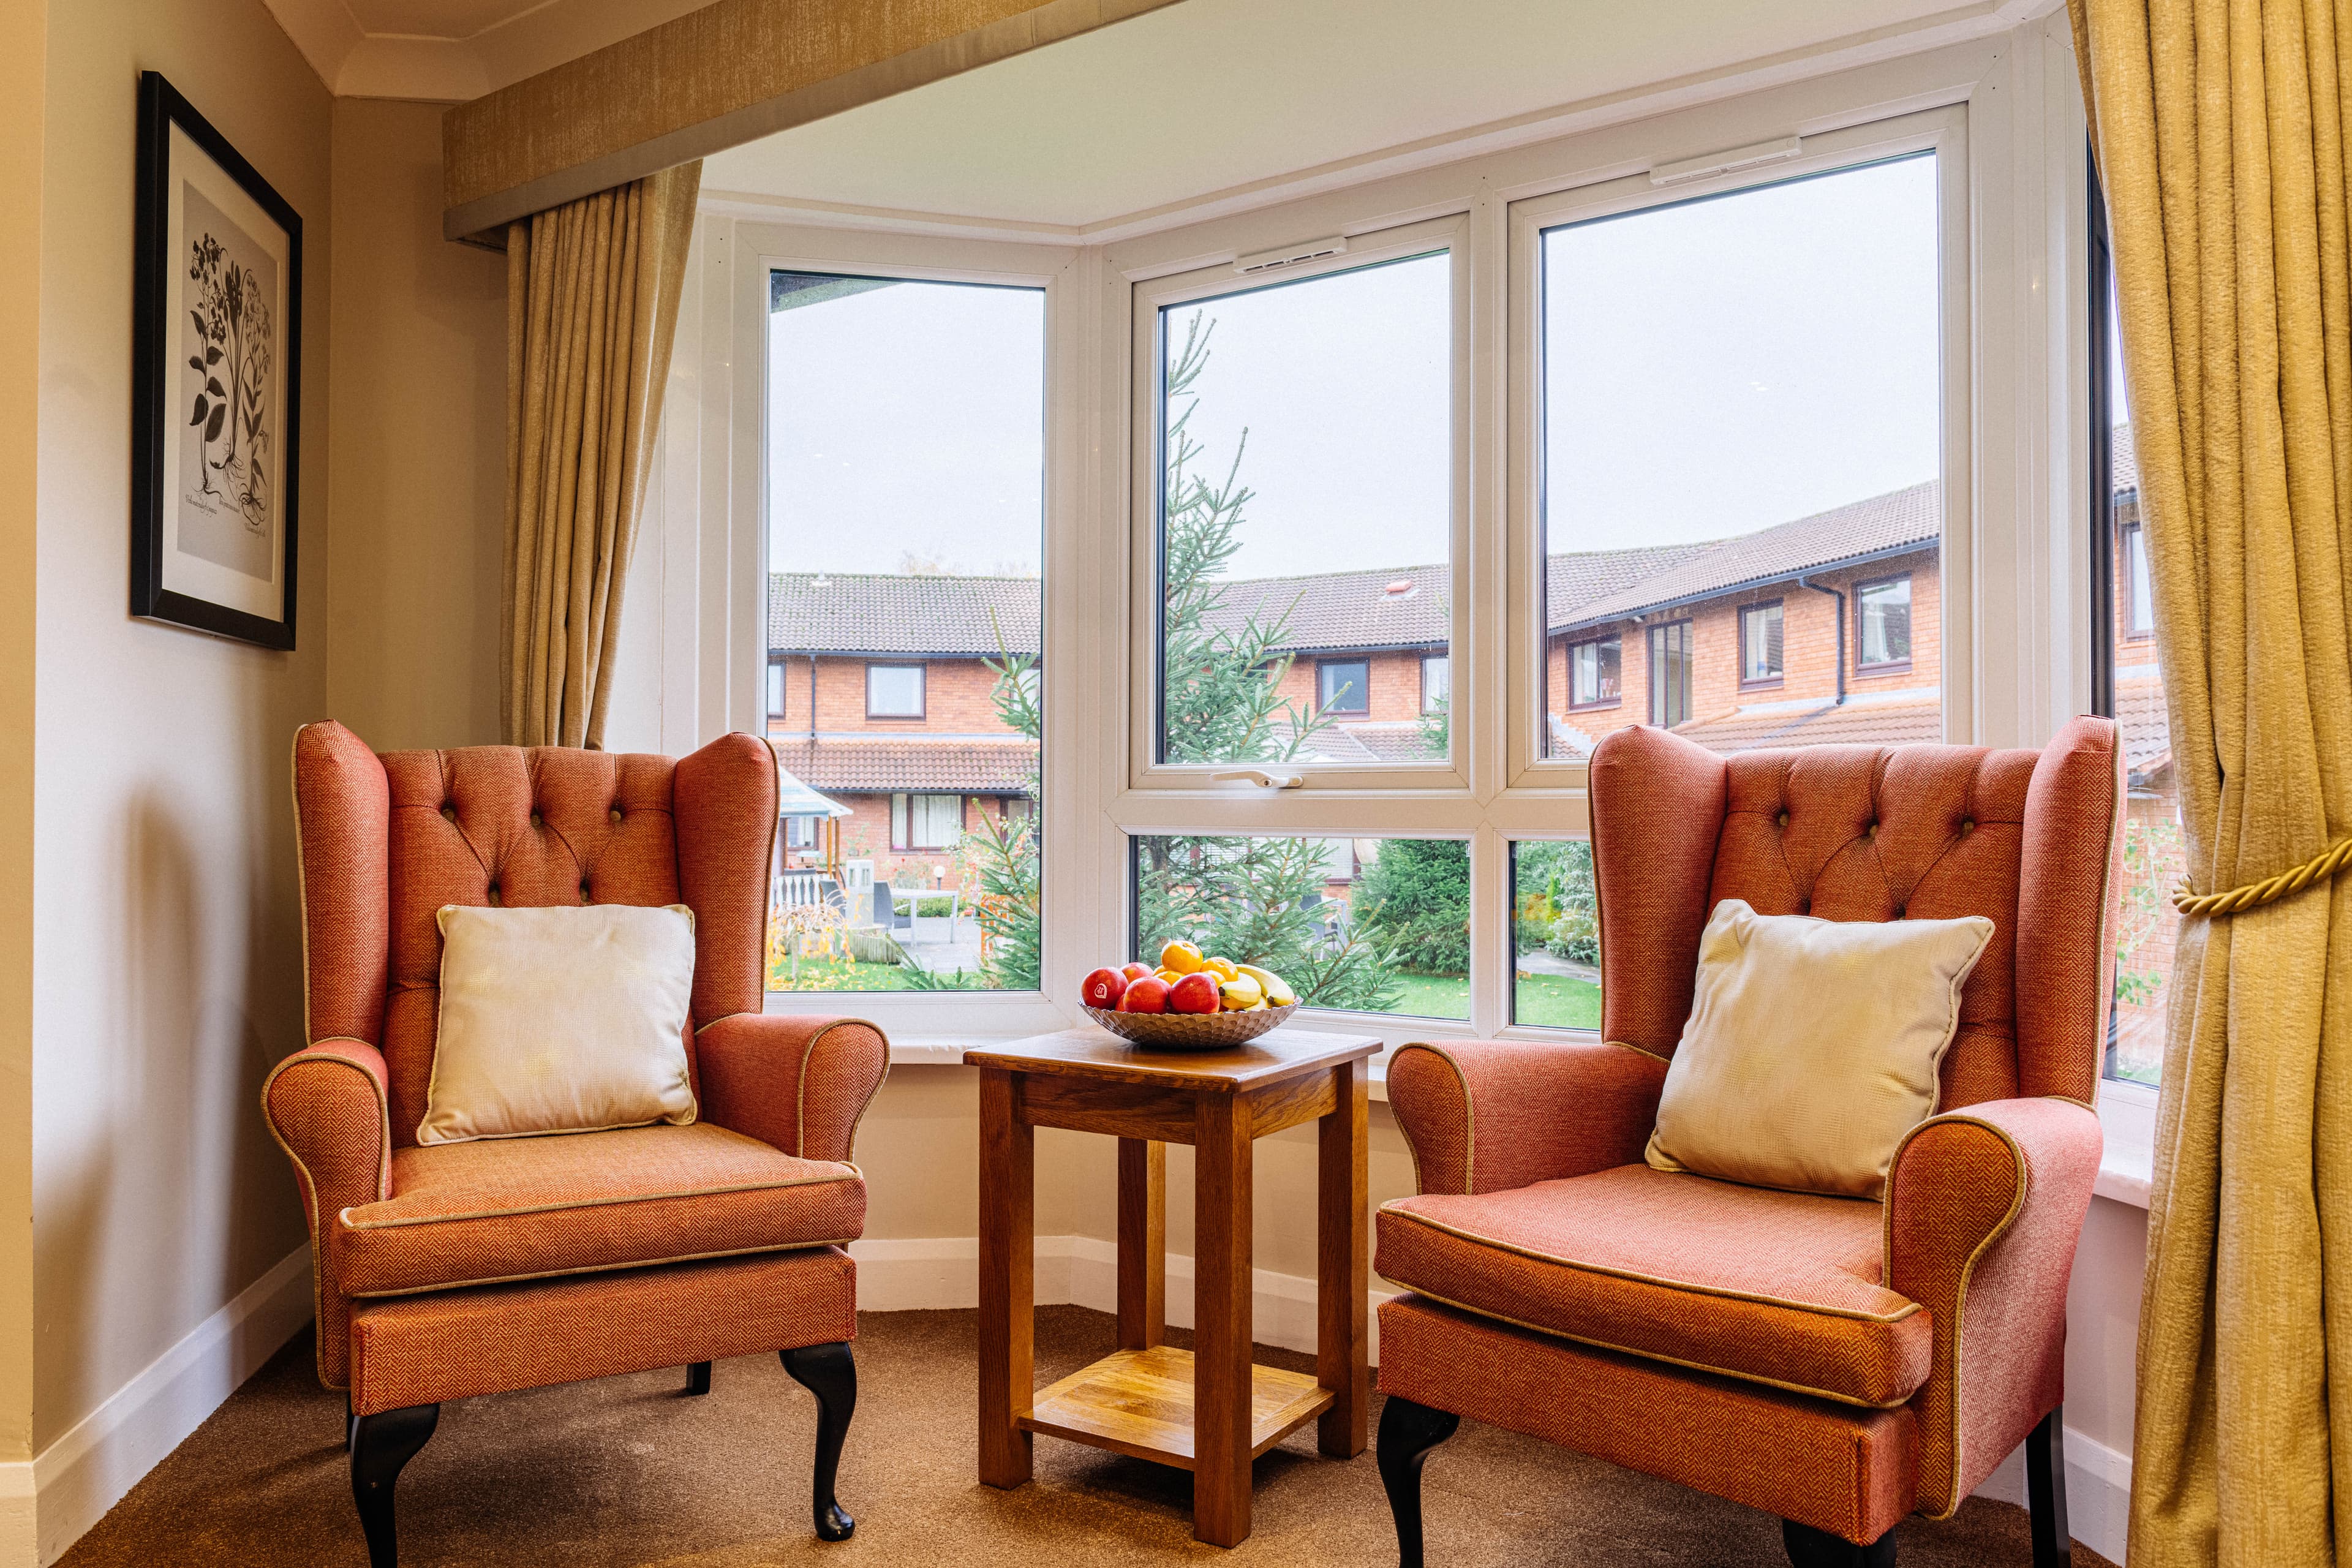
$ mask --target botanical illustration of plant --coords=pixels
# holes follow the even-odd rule
[[[226,256],[218,241],[209,232],[191,243],[194,305],[190,309],[197,345],[187,364],[204,382],[194,401],[189,426],[199,430],[203,447],[202,481],[205,495],[227,493],[253,531],[263,531],[268,519],[267,397],[271,364],[271,311],[259,277]]]

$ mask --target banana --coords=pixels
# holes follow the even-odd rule
[[[1246,1010],[1254,1004],[1261,1003],[1264,999],[1264,991],[1255,979],[1244,976],[1224,981],[1219,989],[1223,1007],[1227,1010]]]
[[[1286,1006],[1294,1005],[1298,1001],[1295,992],[1281,977],[1256,966],[1242,964],[1237,966],[1243,975],[1257,983],[1265,1001],[1272,1006]]]

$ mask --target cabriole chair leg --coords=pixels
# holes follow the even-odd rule
[[[687,1384],[684,1392],[687,1396],[707,1395],[710,1391],[712,1384],[712,1362],[706,1361],[688,1364]]]
[[[2027,1436],[2025,1449],[2031,1536],[2034,1568],[2064,1568],[2071,1561],[2071,1542],[2066,1504],[2062,1406],[2053,1408]]]
[[[1424,1568],[1424,1546],[1421,1483],[1423,1464],[1430,1451],[1454,1435],[1460,1423],[1458,1415],[1417,1404],[1394,1394],[1385,1398],[1377,1440],[1377,1464],[1391,1510],[1398,1539],[1400,1568]]]
[[[1896,1559],[1895,1535],[1891,1529],[1870,1544],[1859,1545],[1824,1531],[1784,1520],[1782,1527],[1784,1548],[1793,1568],[1894,1568]]]
[[[811,1505],[817,1536],[826,1542],[845,1541],[853,1534],[856,1521],[836,1502],[835,1487],[838,1461],[857,1399],[856,1370],[851,1346],[844,1341],[782,1351],[780,1356],[786,1373],[814,1394],[819,1407]]]
[[[438,1404],[398,1408],[356,1417],[351,1422],[350,1458],[352,1491],[368,1547],[372,1568],[396,1568],[397,1552],[394,1515],[394,1487],[402,1469],[432,1436],[437,1424]]]

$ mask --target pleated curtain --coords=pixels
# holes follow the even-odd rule
[[[683,165],[516,222],[509,229],[509,447],[502,637],[501,724],[509,744],[602,747],[625,584],[659,421],[699,179],[699,163]]]
[[[2131,1567],[2334,1564],[2352,1489],[2352,878],[2329,853],[2352,832],[2352,647],[2347,645],[2347,563],[2352,558],[2352,237],[2347,236],[2347,122],[2352,122],[2352,20],[2331,0],[2069,0],[2113,236],[2121,324],[2192,890],[2245,907],[2185,917],[2173,968],[2141,1321],[2129,1545]]]

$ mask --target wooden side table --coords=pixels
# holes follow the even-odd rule
[[[1203,1053],[1140,1048],[1091,1026],[965,1053],[964,1060],[982,1068],[980,1264],[980,1478],[985,1484],[1010,1489],[1032,1479],[1032,1434],[1042,1432],[1193,1471],[1195,1539],[1229,1548],[1251,1532],[1252,1459],[1309,1419],[1318,1419],[1320,1451],[1346,1459],[1367,1445],[1367,1072],[1378,1038],[1277,1029],[1239,1048]],[[1118,1352],[1044,1390],[1034,1389],[1034,1129],[1044,1125],[1118,1138]],[[1252,1209],[1254,1139],[1318,1119],[1318,1367],[1314,1377],[1252,1364]],[[1164,1345],[1164,1145],[1188,1142],[1195,1148],[1195,1351]]]

